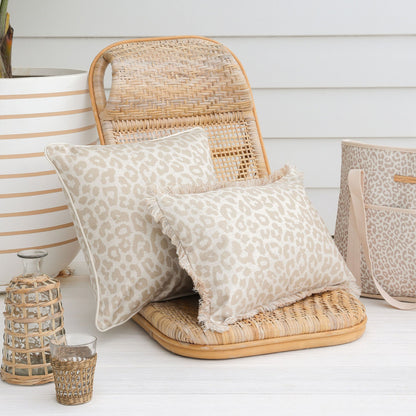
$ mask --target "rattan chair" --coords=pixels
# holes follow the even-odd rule
[[[90,92],[101,144],[113,144],[142,141],[163,136],[195,126],[202,126],[208,133],[215,168],[219,181],[244,180],[261,177],[270,172],[259,128],[251,90],[245,73],[237,58],[225,47],[216,41],[199,37],[170,37],[129,40],[115,43],[102,50],[92,63],[89,78]],[[307,298],[292,305],[267,313],[261,313],[252,318],[237,322],[225,333],[203,331],[197,322],[198,300],[197,295],[169,301],[151,303],[142,309],[133,319],[162,346],[175,353],[189,357],[213,359],[230,358],[346,343],[358,339],[364,331],[366,322],[365,310],[361,303],[345,291],[335,290]],[[109,63],[112,68],[112,84],[107,101],[104,86],[104,74]]]

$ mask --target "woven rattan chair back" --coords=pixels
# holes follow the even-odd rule
[[[218,178],[222,182],[249,179],[263,176],[270,172],[259,128],[251,90],[243,68],[235,56],[223,45],[213,40],[197,37],[170,37],[129,40],[116,43],[102,50],[92,63],[89,76],[89,87],[101,143],[112,144],[135,142],[160,137],[196,126],[202,127],[208,132],[213,160]],[[108,100],[105,93],[104,78],[108,64],[112,69],[112,82]]]

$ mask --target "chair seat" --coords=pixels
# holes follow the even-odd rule
[[[279,308],[271,312],[260,313],[251,318],[240,321],[230,326],[229,330],[223,333],[204,331],[197,321],[199,296],[195,295],[168,301],[150,303],[132,318],[160,344],[171,352],[189,357],[211,359],[232,358],[291,350],[334,345],[350,342],[359,338],[365,330],[366,316],[363,305],[353,296],[342,290],[333,290],[320,294],[313,295],[286,307]]]

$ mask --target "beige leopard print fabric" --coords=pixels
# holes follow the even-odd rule
[[[90,268],[92,283],[97,295],[96,325],[99,330],[104,331],[123,323],[150,302],[192,293],[192,282],[187,274],[179,265],[175,248],[146,211],[145,199],[154,186],[178,186],[217,183],[209,148],[207,136],[204,130],[197,128],[164,138],[132,144],[104,146],[76,146],[65,144],[48,145],[45,153],[56,169],[66,192],[81,246]]]
[[[388,293],[394,296],[405,297],[416,297],[416,210],[388,209],[382,206],[366,207],[366,214],[368,241],[373,266],[374,276],[384,287],[388,286]],[[365,288],[369,290],[368,283],[374,284],[367,276]]]
[[[374,267],[375,277],[382,286],[393,297],[416,297],[416,254],[413,242],[416,241],[416,184],[406,184],[394,181],[394,175],[399,175],[416,177],[416,150],[372,145],[346,140],[342,144],[341,184],[335,234],[335,242],[345,260],[347,256],[350,197],[347,178],[350,169],[361,169],[365,171],[364,190],[364,201],[367,206],[366,210],[367,232],[371,259]],[[361,277],[362,291],[364,295],[379,295],[370,275],[362,251],[361,253]]]
[[[268,178],[198,189],[184,189],[182,193],[163,193],[149,199],[149,208],[156,221],[161,223],[163,231],[170,237],[178,252],[180,264],[190,274],[201,297],[198,319],[204,328],[220,332],[226,331],[229,324],[241,319],[250,317],[261,311],[267,311],[289,304],[313,294],[337,288],[344,288],[359,296],[359,291],[354,279],[339,253],[323,222],[309,201],[305,193],[302,176],[294,168],[287,167]]]

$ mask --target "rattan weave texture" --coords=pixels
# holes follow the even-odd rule
[[[209,136],[214,165],[219,181],[245,180],[263,176],[268,173],[268,167],[258,126],[251,90],[244,72],[238,60],[225,46],[209,39],[190,37],[183,38],[144,39],[124,41],[110,46],[100,53],[92,64],[90,72],[90,90],[101,142],[107,144],[134,142],[160,137],[196,126],[204,127]],[[103,82],[105,70],[110,63],[112,68],[112,86],[108,100],[106,100]]]
[[[224,345],[299,335],[338,330],[354,327],[366,320],[365,308],[355,297],[342,290],[334,290],[320,294],[316,294],[283,308],[279,308],[271,312],[260,313],[249,319],[242,320],[230,326],[229,330],[223,333],[219,333],[212,331],[204,331],[198,323],[198,295],[162,302],[153,302],[142,309],[139,313],[154,327],[169,338],[188,344],[205,345]]]
[[[11,384],[28,385],[36,385],[54,381],[50,361],[49,339],[54,336],[62,335],[64,331],[63,309],[61,300],[60,283],[46,275],[41,275],[30,278],[19,276],[13,278],[6,290],[5,307],[5,320],[3,354],[1,373],[1,379]]]
[[[97,358],[97,353],[93,357],[85,358],[80,361],[61,361],[55,358],[52,358],[52,365],[55,382],[56,399],[60,403],[66,405],[73,405],[85,403],[91,400],[93,393],[93,386],[94,376]]]

